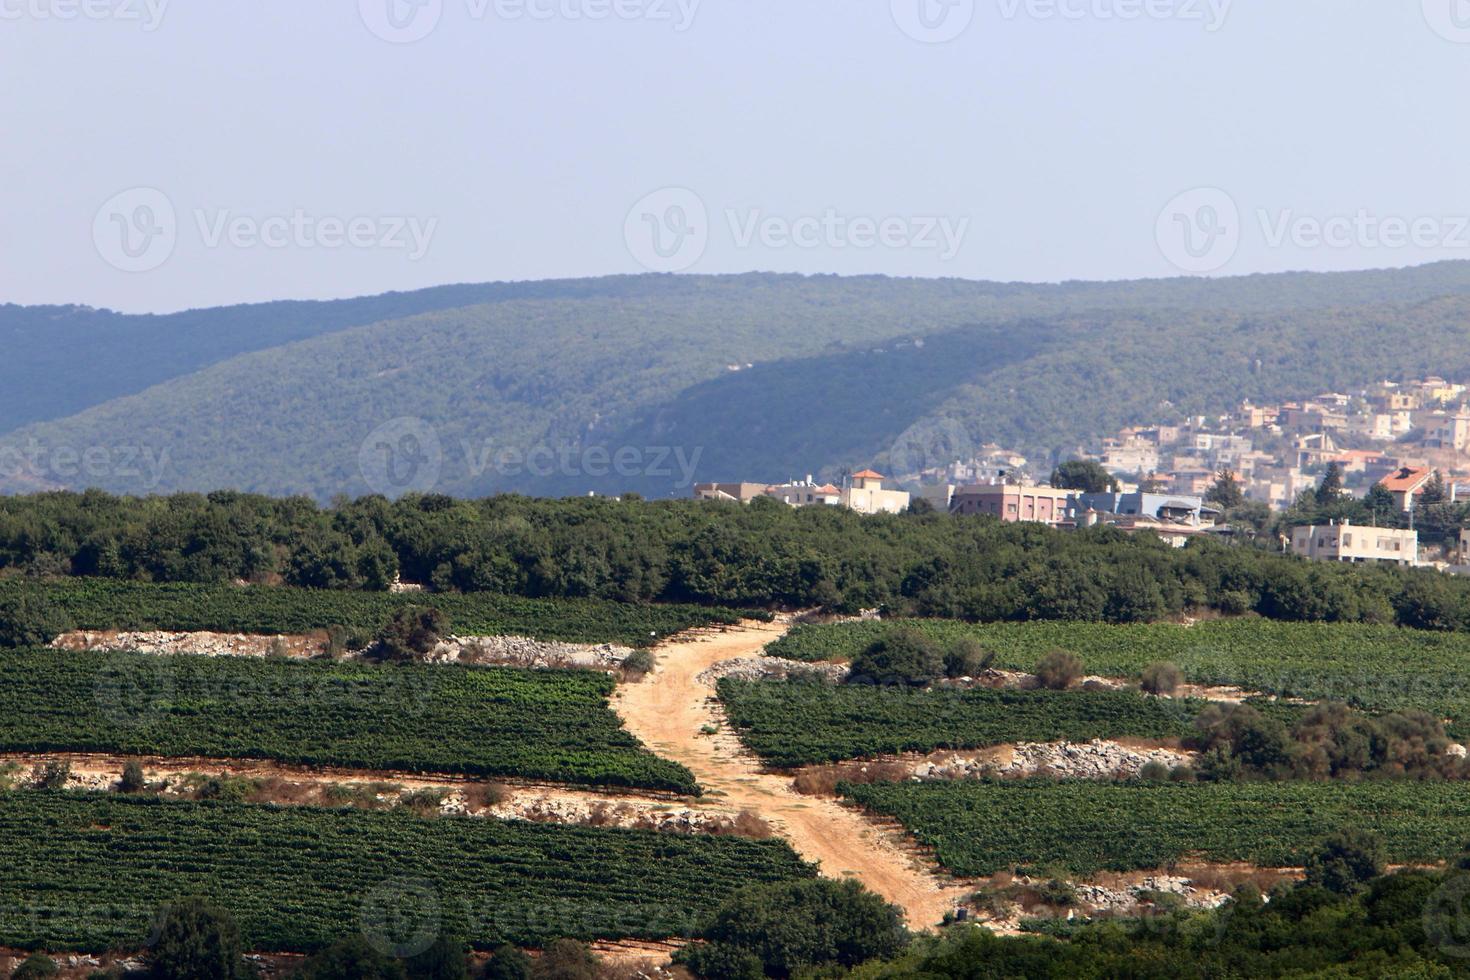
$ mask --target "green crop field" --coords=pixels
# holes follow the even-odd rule
[[[978,876],[1016,868],[1063,869],[1075,875],[1157,868],[1190,856],[1221,862],[1243,861],[1266,867],[1300,866],[1313,846],[1333,831],[1357,827],[1381,837],[1389,862],[1431,864],[1461,853],[1470,827],[1470,784],[1448,781],[1169,783],[1025,780],[843,785],[843,794],[873,811],[898,819],[921,842],[934,848],[942,865],[959,875]]]
[[[89,751],[147,755],[272,759],[289,763],[540,779],[694,793],[698,790],[688,769],[652,755],[625,729],[606,703],[615,683],[605,674],[582,671],[545,671],[451,665],[384,665],[182,655],[162,656],[124,652],[72,653],[20,649],[0,655],[0,749],[12,751]]]
[[[206,896],[235,914],[250,949],[307,952],[359,931],[392,946],[430,941],[441,932],[484,948],[505,942],[538,946],[556,938],[666,938],[690,934],[696,918],[734,890],[751,883],[809,877],[814,873],[783,842],[454,818],[423,819],[406,813],[182,802],[37,792],[0,793],[0,946],[89,951],[142,946],[159,905],[186,896]]]
[[[719,694],[729,718],[745,745],[773,765],[788,767],[884,754],[981,747],[1023,741],[1077,741],[1128,736],[1165,739],[1182,737],[1191,731],[1190,723],[1200,703],[1148,697],[1135,692],[932,690],[872,686],[740,681],[727,678],[719,683]]]
[[[1255,619],[1206,622],[1190,627],[1169,624],[1117,625],[1086,623],[1012,623],[976,625],[944,620],[905,621],[943,641],[970,635],[995,654],[997,667],[1028,671],[1047,650],[1064,649],[1079,654],[1090,674],[1136,678],[1148,664],[1164,660],[1177,664],[1193,683],[1237,685],[1274,694],[1344,702],[1372,710],[1423,709],[1445,718],[1470,721],[1470,634],[1418,631],[1386,626],[1277,622]],[[808,661],[851,658],[898,623],[859,622],[822,626],[800,626],[768,648],[770,655]]]
[[[538,639],[645,646],[693,626],[737,623],[742,614],[717,608],[680,605],[643,605],[579,599],[527,599],[489,593],[394,594],[340,590],[316,590],[284,587],[146,583],[101,579],[67,579],[42,582],[0,579],[0,599],[29,592],[62,609],[79,629],[209,631],[256,634],[299,633],[338,625],[370,638],[398,609],[411,605],[436,606],[448,615],[452,630],[462,635],[523,635]]]

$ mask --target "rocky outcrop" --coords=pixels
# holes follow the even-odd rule
[[[932,757],[914,767],[911,778],[918,780],[947,780],[993,776],[1017,777],[1043,773],[1063,778],[1097,779],[1119,777],[1136,777],[1149,762],[1158,762],[1171,769],[1181,765],[1192,765],[1198,753],[1163,748],[1131,749],[1114,742],[1095,740],[1087,743],[1020,743],[1008,748],[1010,752],[989,752],[978,754],[954,754],[938,758]]]
[[[761,656],[723,661],[704,671],[695,678],[697,683],[712,686],[722,679],[729,678],[746,681],[783,680],[794,674],[815,675],[830,683],[842,682],[850,671],[845,665],[826,663],[807,663],[771,657]]]

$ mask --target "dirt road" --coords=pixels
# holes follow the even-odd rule
[[[621,684],[612,704],[630,731],[661,756],[685,764],[710,795],[735,809],[750,809],[764,819],[805,858],[818,864],[825,875],[836,878],[856,877],[871,890],[903,908],[912,929],[932,928],[972,890],[937,877],[916,855],[908,854],[883,830],[861,814],[831,799],[797,794],[786,776],[760,772],[759,762],[740,745],[726,725],[711,688],[695,680],[700,673],[721,661],[754,656],[786,630],[780,625],[748,623],[739,628],[712,634],[707,632],[675,639],[655,650],[656,668],[641,683]],[[718,735],[703,734],[707,726],[717,726]]]

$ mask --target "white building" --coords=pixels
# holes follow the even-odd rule
[[[1417,531],[1358,526],[1345,522],[1340,524],[1294,528],[1291,533],[1291,548],[1293,553],[1311,560],[1362,563],[1370,562],[1404,565],[1418,565]]]
[[[907,509],[911,500],[909,492],[883,490],[884,476],[872,470],[864,470],[852,475],[852,485],[841,491],[841,503],[850,509],[862,514],[899,513]]]

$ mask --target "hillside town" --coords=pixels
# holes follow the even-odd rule
[[[1126,428],[1074,453],[1074,461],[1091,464],[1104,481],[1090,487],[1036,472],[1024,454],[990,443],[970,458],[892,479],[870,468],[824,483],[811,476],[778,485],[749,482],[698,484],[695,498],[746,502],[766,496],[794,507],[841,506],[864,514],[899,513],[916,502],[943,513],[989,515],[1006,522],[1029,521],[1070,529],[1106,524],[1127,532],[1148,531],[1177,547],[1198,536],[1226,540],[1261,530],[1232,524],[1216,496],[1223,478],[1240,500],[1277,515],[1318,497],[1326,480],[1335,496],[1372,502],[1369,520],[1355,524],[1348,518],[1278,528],[1274,543],[1281,549],[1311,560],[1409,565],[1434,564],[1451,571],[1470,571],[1470,531],[1461,530],[1430,556],[1422,548],[1414,517],[1425,502],[1458,504],[1470,496],[1470,387],[1432,376],[1403,382],[1384,381],[1359,391],[1325,393],[1300,401],[1258,406],[1247,400],[1231,413]],[[889,482],[912,490],[887,489]]]

